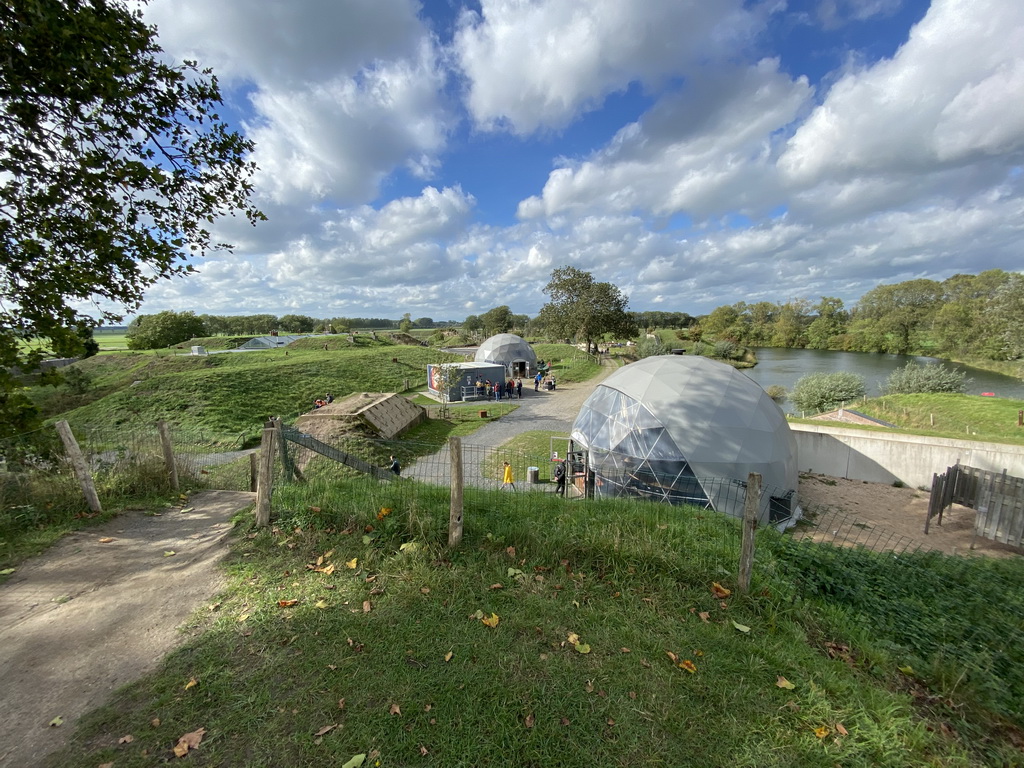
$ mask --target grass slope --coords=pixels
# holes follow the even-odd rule
[[[956,725],[929,719],[904,681],[890,636],[862,631],[851,607],[829,603],[825,592],[799,601],[786,567],[800,570],[799,562],[778,560],[769,541],[759,555],[754,597],[715,594],[714,581],[729,587],[739,541],[736,522],[713,514],[654,506],[559,503],[517,510],[500,495],[481,495],[466,510],[466,539],[458,552],[444,550],[448,498],[442,490],[406,497],[398,486],[340,485],[329,505],[312,513],[300,503],[272,529],[236,539],[228,589],[195,619],[206,630],[167,660],[160,671],[129,687],[83,724],[72,746],[49,765],[149,766],[167,759],[179,736],[205,727],[203,743],[189,758],[194,765],[231,767],[339,765],[362,753],[373,766],[697,766],[704,768],[750,766],[1010,766],[1015,751],[1001,741],[959,739]],[[280,511],[292,507],[286,487],[274,500]]]

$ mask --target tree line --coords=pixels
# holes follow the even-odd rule
[[[993,269],[975,275],[959,273],[943,281],[917,279],[875,287],[848,310],[840,298],[823,296],[815,305],[803,298],[779,304],[767,301],[750,304],[744,302],[720,306],[691,326],[687,335],[698,341],[704,336],[752,347],[758,346],[927,355],[963,359],[1016,360],[1024,356],[1024,275]]]

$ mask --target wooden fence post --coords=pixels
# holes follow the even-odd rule
[[[259,456],[258,452],[249,453],[250,465],[250,492],[256,493],[258,484],[258,462]]]
[[[164,460],[168,475],[171,489],[176,491],[179,490],[179,480],[174,456],[169,427],[165,421],[161,420],[157,424],[158,429],[160,436]]]
[[[749,473],[748,478],[745,498],[738,580],[738,588],[743,593],[749,592],[755,551],[754,545],[760,505],[762,476],[757,473]]]
[[[449,440],[449,447],[451,466],[451,493],[449,527],[448,544],[449,548],[457,548],[463,538],[463,460],[461,442],[461,438],[452,436]]]
[[[287,445],[282,433],[282,426],[280,417],[270,420],[274,426],[276,434],[275,437],[280,453],[283,469],[283,477],[286,482],[291,482],[295,479],[293,470],[293,466],[288,451]]]
[[[67,421],[61,420],[55,424],[84,495],[86,501],[91,511],[95,513],[101,513],[102,509],[87,463]]]
[[[255,523],[257,527],[267,527],[270,521],[272,486],[274,462],[274,445],[276,430],[272,421],[268,421],[264,427],[261,444],[260,455],[260,465],[257,486],[256,515]]]

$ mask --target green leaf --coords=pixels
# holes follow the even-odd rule
[[[751,631],[751,627],[740,624],[735,621],[732,621],[732,625],[733,625],[735,629],[743,633],[748,633]]]
[[[6,569],[0,570],[0,576],[6,576],[14,573],[17,570],[14,568],[8,568]]]
[[[354,756],[345,763],[343,764],[342,768],[360,768],[363,764],[366,758],[365,752]]]

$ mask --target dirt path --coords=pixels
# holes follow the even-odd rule
[[[228,491],[205,491],[194,496],[187,507],[161,510],[159,515],[131,512],[98,527],[70,534],[41,556],[24,563],[0,589],[0,722],[4,722],[4,736],[0,744],[0,766],[31,766],[39,764],[46,754],[64,745],[80,716],[103,703],[113,691],[154,669],[165,655],[187,637],[178,629],[193,611],[222,587],[222,576],[216,565],[228,550],[226,540],[232,514],[252,503],[254,494]],[[64,724],[49,726],[59,716]]]

